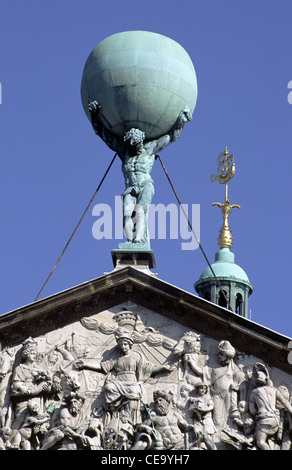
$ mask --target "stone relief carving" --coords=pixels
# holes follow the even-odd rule
[[[267,449],[290,450],[292,435],[292,410],[290,390],[291,378],[278,370],[275,384],[267,364],[238,352],[227,340],[216,342],[193,331],[178,330],[175,338],[144,323],[139,314],[124,309],[108,318],[101,315],[84,318],[77,324],[39,338],[28,338],[18,347],[2,349],[0,355],[0,450],[104,450],[212,450],[221,449],[258,450]]]

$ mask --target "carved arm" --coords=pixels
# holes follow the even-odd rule
[[[93,128],[95,133],[101,138],[110,149],[120,154],[124,154],[125,145],[123,139],[116,136],[107,129],[104,125],[102,121],[101,112],[101,106],[98,102],[94,100],[88,104],[88,108],[90,112],[91,122]]]

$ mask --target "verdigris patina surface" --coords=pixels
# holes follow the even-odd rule
[[[155,156],[158,152],[162,151],[165,147],[179,138],[185,125],[192,117],[190,112],[186,109],[181,112],[169,134],[161,136],[158,140],[145,141],[145,133],[138,129],[132,128],[125,134],[123,138],[116,136],[107,130],[100,119],[101,107],[95,100],[89,104],[92,125],[96,134],[113,150],[117,152],[122,162],[122,170],[125,182],[125,190],[122,195],[123,199],[123,225],[127,241],[126,243],[120,244],[120,248],[149,249],[150,245],[147,219],[148,209],[154,194],[154,182],[150,175],[155,160]]]
[[[126,31],[109,36],[94,47],[85,64],[81,84],[81,97],[84,110],[89,120],[91,119],[87,104],[95,99],[102,107],[102,120],[106,128],[116,135],[122,137],[132,128],[138,128],[145,133],[146,140],[156,139],[171,131],[179,114],[183,109],[188,108],[193,113],[197,99],[197,81],[194,66],[188,54],[182,46],[172,39],[159,34],[147,31]]]
[[[191,120],[197,98],[197,83],[195,70],[191,60],[185,50],[173,40],[159,34],[142,31],[129,31],[111,36],[103,41],[94,48],[86,62],[83,73],[81,88],[82,103],[86,114],[90,120],[95,132],[106,144],[109,148],[117,153],[122,161],[122,169],[125,181],[125,190],[123,194],[123,225],[127,242],[119,245],[119,249],[138,250],[150,250],[147,215],[154,193],[154,185],[150,173],[157,153],[179,138],[185,124]]]

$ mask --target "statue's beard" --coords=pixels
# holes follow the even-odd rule
[[[143,149],[143,139],[139,140],[133,144],[131,144],[131,138],[125,138],[125,142],[129,150],[129,153],[132,155],[138,155],[142,153]]]
[[[159,415],[166,415],[168,411],[168,406],[162,405],[156,405],[156,410]]]
[[[131,154],[140,155],[142,153],[143,149],[143,142],[140,142],[133,145],[132,146],[129,142],[128,145],[129,149]]]

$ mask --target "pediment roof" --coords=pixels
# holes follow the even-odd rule
[[[112,271],[102,276],[7,313],[0,316],[0,342],[2,347],[18,344],[29,336],[35,337],[72,323],[81,319],[127,302],[131,302],[158,313],[202,334],[219,341],[223,339],[230,341],[236,349],[247,354],[251,354],[288,373],[292,373],[292,366],[288,361],[290,338],[282,335],[230,311],[172,285],[156,277],[130,266]]]

